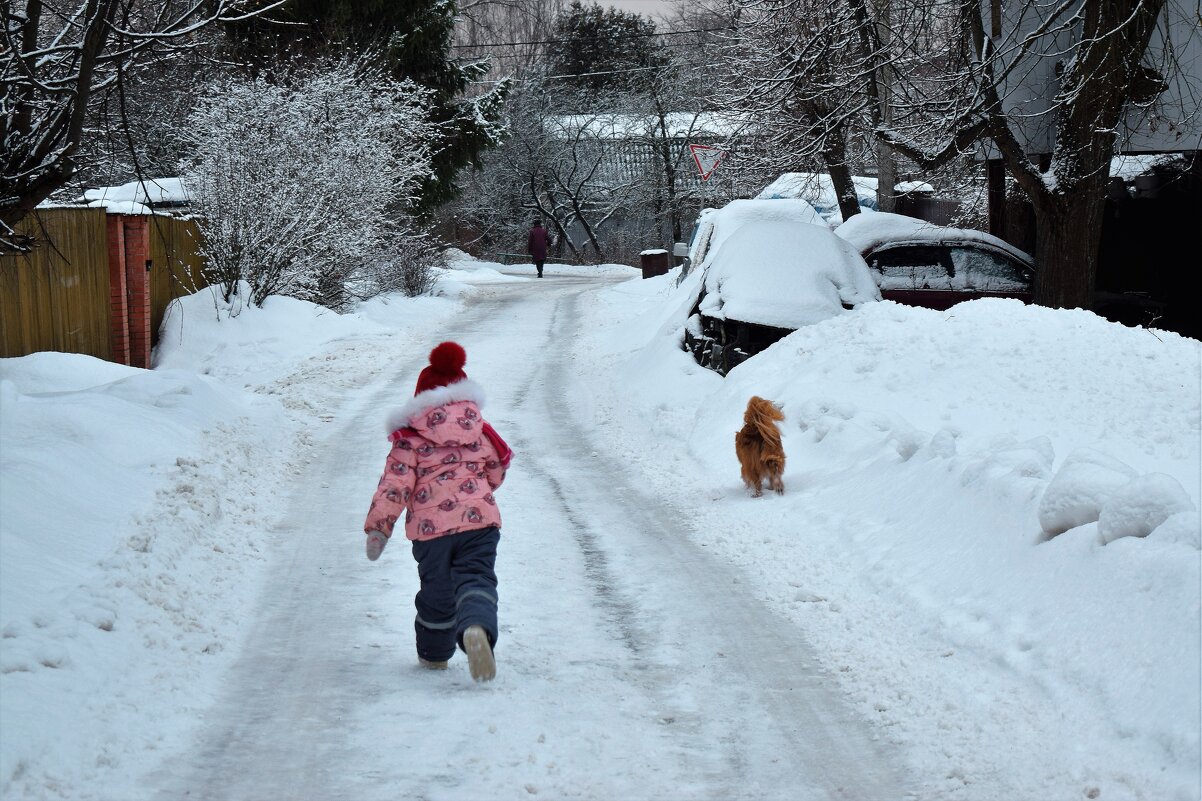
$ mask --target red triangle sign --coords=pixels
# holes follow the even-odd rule
[[[725,151],[713,146],[691,144],[689,147],[696,163],[702,180],[707,180],[726,155]]]

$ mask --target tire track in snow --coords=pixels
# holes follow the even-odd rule
[[[738,703],[739,689],[748,689],[778,732],[798,775],[814,793],[795,797],[883,801],[908,797],[900,771],[873,736],[868,723],[855,717],[830,682],[824,680],[818,660],[800,630],[743,589],[735,568],[716,561],[688,540],[687,528],[697,517],[668,498],[645,496],[627,477],[626,466],[614,456],[590,448],[590,435],[565,400],[570,372],[568,346],[576,334],[580,292],[560,296],[548,323],[543,362],[535,372],[541,376],[545,409],[552,431],[543,436],[545,450],[569,450],[568,462],[593,464],[596,481],[583,485],[594,497],[569,504],[551,469],[536,463],[530,470],[545,477],[570,520],[597,597],[610,611],[622,638],[636,657],[646,653],[653,660],[656,640],[681,647],[681,667],[714,672],[704,692],[732,693]],[[756,721],[727,721],[727,760],[735,775],[726,781],[732,789],[757,784],[753,771],[765,769],[761,756],[741,752],[739,727]],[[621,579],[637,567],[644,569],[644,578],[662,581],[657,598],[641,598]],[[672,682],[671,669],[651,670],[648,690],[663,695],[662,681]],[[582,505],[599,518],[589,523],[571,508]],[[621,533],[622,539],[600,533]],[[688,631],[679,639],[679,626]],[[743,655],[731,661],[726,654]]]

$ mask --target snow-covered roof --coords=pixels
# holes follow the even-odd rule
[[[940,243],[969,241],[986,244],[1003,251],[1032,267],[1034,262],[1031,256],[997,237],[981,231],[942,226],[922,220],[902,215],[883,212],[863,211],[834,230],[837,235],[852,244],[859,253],[866,253],[886,243]]]
[[[145,207],[149,205],[164,206],[185,205],[191,201],[181,178],[176,177],[149,178],[144,181],[133,181],[122,185],[85,190],[81,201],[90,205],[106,207],[110,212],[142,214],[151,213]]]
[[[921,193],[934,193],[934,188],[929,182],[914,180],[909,181],[903,181],[895,184],[894,191],[898,194]]]
[[[880,293],[864,260],[845,242],[837,237],[825,226],[778,220],[755,220],[742,225],[726,238],[712,258],[705,276],[706,296],[702,299],[700,310],[705,315],[721,319],[734,319],[782,328],[796,328],[830,318],[845,311],[845,305],[853,306],[880,299]]]
[[[1170,165],[1185,167],[1185,158],[1179,154],[1140,154],[1138,155],[1122,155],[1114,156],[1111,161],[1110,172],[1110,177],[1117,177],[1127,181],[1144,174],[1150,173],[1154,167]]]
[[[651,115],[614,114],[594,114],[590,115],[565,115],[552,118],[551,130],[576,132],[583,130],[602,139],[623,139],[647,136],[660,125],[659,117]],[[697,137],[725,137],[734,133],[739,125],[733,118],[713,112],[672,112],[666,115],[665,121],[669,137],[674,138]]]

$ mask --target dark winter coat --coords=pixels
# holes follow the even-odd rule
[[[534,226],[531,230],[528,237],[528,249],[533,261],[540,262],[545,261],[549,242],[547,230],[541,226]]]

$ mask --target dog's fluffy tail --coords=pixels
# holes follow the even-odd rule
[[[783,413],[777,405],[770,401],[758,396],[754,396],[749,400],[745,415],[745,422],[753,426],[758,432],[764,441],[779,448],[781,441],[780,432],[775,422],[785,419]]]

